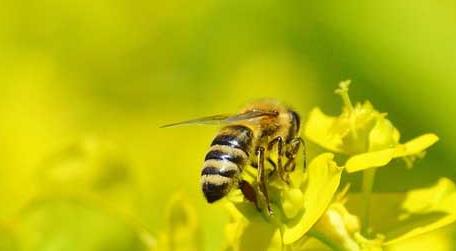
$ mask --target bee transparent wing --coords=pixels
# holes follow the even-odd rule
[[[265,116],[276,116],[277,114],[276,112],[255,110],[253,110],[241,114],[231,115],[216,115],[199,118],[170,124],[164,125],[160,127],[163,128],[184,125],[198,124],[209,125],[214,124],[216,125],[235,122],[240,121],[253,119]]]
[[[164,128],[178,126],[182,125],[201,124],[219,124],[223,122],[225,120],[231,116],[228,115],[212,115],[214,116],[210,116],[193,119],[185,121],[177,122],[178,123],[173,123],[161,126],[161,128]]]
[[[277,116],[278,114],[278,112],[268,111],[256,110],[252,110],[241,114],[236,114],[238,115],[231,116],[225,119],[226,122],[234,122],[238,121],[247,120],[253,119],[265,116]]]

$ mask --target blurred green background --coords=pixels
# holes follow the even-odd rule
[[[14,1],[0,0],[0,250],[145,250],[133,230],[135,224],[142,224],[154,234],[165,228],[166,203],[176,192],[183,191],[196,209],[206,250],[213,250],[221,245],[226,214],[221,205],[207,205],[200,192],[199,175],[203,157],[217,127],[189,127],[158,129],[160,125],[185,119],[220,113],[236,112],[241,105],[256,98],[274,97],[297,109],[304,116],[315,105],[335,115],[340,111],[341,101],[333,92],[339,81],[352,78],[351,95],[353,100],[371,100],[377,109],[385,112],[401,132],[403,142],[426,132],[436,132],[442,140],[429,151],[425,159],[417,162],[413,171],[406,170],[402,162],[392,163],[399,167],[381,170],[375,187],[376,191],[404,191],[409,188],[433,183],[443,175],[455,180],[456,120],[456,1],[287,1],[172,1],[72,0]]]

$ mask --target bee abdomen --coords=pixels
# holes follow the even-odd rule
[[[212,182],[207,181],[207,182],[202,183],[202,189],[204,194],[207,201],[207,202],[212,203],[224,197],[230,190],[230,183],[226,182],[226,183],[219,184]],[[211,176],[206,176],[209,177],[213,177]]]
[[[210,159],[226,161],[231,162],[237,165],[241,165],[245,162],[247,155],[239,150],[237,148],[236,150],[230,149],[224,151],[222,147],[216,147],[216,149],[212,150],[211,150],[206,154],[205,161]]]
[[[206,155],[204,164],[201,175],[202,190],[208,202],[211,203],[220,199],[228,193],[237,180],[240,173],[243,167],[248,161],[248,153],[249,151],[253,133],[249,128],[236,125],[223,128],[219,135],[216,136],[212,143],[209,151]]]
[[[248,155],[251,143],[253,137],[253,133],[251,129],[247,127],[240,125],[233,125],[222,128],[220,134],[215,137],[211,145],[211,146],[218,145],[223,145],[242,150]]]
[[[221,168],[210,166],[206,166],[208,167],[204,167],[201,174],[202,176],[207,175],[218,175],[229,178],[233,178],[238,172],[237,168],[235,169],[231,169]]]
[[[204,166],[201,173],[201,179],[202,189],[205,196],[208,202],[211,203],[220,199],[226,195],[230,190],[240,172],[240,168],[234,163],[228,160],[214,159],[209,159],[204,162]]]

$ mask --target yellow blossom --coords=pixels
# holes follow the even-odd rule
[[[370,102],[352,104],[348,95],[349,80],[341,83],[339,89],[335,90],[342,98],[344,102],[342,113],[336,117],[326,115],[318,108],[313,109],[306,124],[304,132],[307,138],[325,148],[336,153],[342,153],[350,156],[345,166],[347,172],[354,172],[370,168],[383,166],[387,164],[394,158],[402,157],[419,154],[436,142],[439,138],[434,134],[425,134],[409,141],[403,144],[400,143],[400,133],[386,117],[386,114],[378,111],[374,108]]]
[[[336,92],[342,96],[344,103],[341,116],[331,117],[324,114],[317,108],[313,110],[305,128],[305,134],[307,138],[331,151],[319,154],[311,160],[306,170],[298,168],[289,174],[289,182],[285,182],[275,173],[270,174],[267,183],[273,214],[257,209],[254,204],[247,200],[239,189],[233,190],[224,200],[231,221],[225,226],[226,241],[223,250],[230,251],[263,250],[268,251],[319,250],[362,251],[401,250],[411,239],[444,227],[456,221],[456,186],[448,179],[442,178],[433,187],[411,190],[405,193],[383,194],[372,193],[376,167],[386,166],[393,158],[405,157],[415,158],[439,139],[432,133],[422,135],[404,143],[400,143],[400,134],[391,121],[386,118],[386,114],[378,112],[369,102],[352,104],[348,96],[348,82],[343,82]],[[186,203],[181,196],[171,202],[168,212],[168,227],[154,243],[155,250],[199,250],[199,226],[190,203]],[[342,172],[345,168],[350,176],[350,172],[363,171],[362,193],[353,193],[349,191],[349,185],[339,189]],[[250,183],[258,194],[257,169],[247,165],[242,173],[242,179]],[[343,167],[338,166],[334,159],[338,153],[349,156]],[[258,207],[264,208],[265,201],[260,201]],[[376,204],[380,209],[371,207]],[[272,154],[271,158],[278,157]]]
[[[259,243],[248,241],[252,238],[245,238],[253,233],[249,229],[255,228],[255,236],[264,240],[274,240],[273,236],[280,237],[279,241],[284,245],[290,245],[304,237],[305,235],[321,216],[329,205],[339,185],[342,169],[333,160],[334,155],[329,153],[324,153],[313,159],[305,173],[304,170],[295,170],[290,176],[290,183],[289,185],[278,179],[274,180],[270,182],[271,199],[274,213],[271,217],[266,214],[260,214],[251,203],[245,200],[241,200],[235,199],[228,203],[228,207],[232,220],[230,224],[230,231],[228,239],[236,242],[232,250],[258,250]]]

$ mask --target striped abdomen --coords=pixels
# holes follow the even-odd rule
[[[213,140],[209,151],[206,155],[201,175],[202,190],[208,202],[211,203],[220,199],[226,195],[237,181],[237,179],[244,166],[248,162],[249,156],[249,151],[251,147],[253,135],[252,131],[247,127],[239,125],[231,125],[223,128],[217,136]]]

